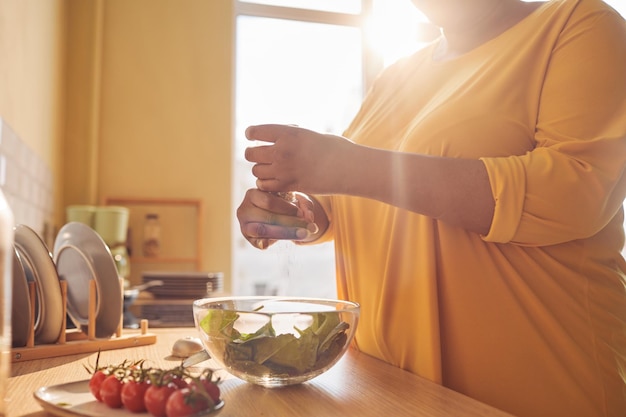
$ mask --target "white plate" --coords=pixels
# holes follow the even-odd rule
[[[48,344],[56,342],[61,333],[63,325],[63,301],[57,273],[51,254],[46,246],[37,233],[27,226],[19,224],[15,228],[15,246],[19,253],[27,279],[37,283],[35,338],[36,343]]]
[[[128,416],[138,417],[151,416],[148,412],[140,413],[133,413],[123,408],[117,409],[110,408],[103,403],[96,401],[89,390],[88,384],[89,380],[85,380],[75,382],[40,388],[34,393],[34,397],[40,404],[44,410],[53,415],[66,417],[77,416],[103,417]],[[223,407],[225,401],[221,401],[213,410],[200,415],[209,415],[214,411]]]
[[[69,316],[76,325],[84,331],[88,332],[89,290],[89,281],[95,279],[97,291],[96,300],[95,337],[100,338],[107,338],[113,335],[117,329],[121,320],[123,299],[121,286],[114,260],[108,247],[99,235],[90,227],[84,224],[76,222],[71,222],[63,226],[56,237],[53,253],[59,277],[67,281],[67,308]]]
[[[14,246],[13,251],[13,257],[12,274],[13,278],[12,299],[12,347],[23,347],[27,344],[29,333],[29,329],[31,318],[31,306],[27,280],[18,250]]]

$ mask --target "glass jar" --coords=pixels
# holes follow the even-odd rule
[[[11,321],[12,299],[12,257],[14,234],[13,230],[14,222],[13,215],[3,194],[0,190],[0,416],[6,415],[5,402],[5,398],[8,381],[10,375],[11,357]]]
[[[152,213],[150,213],[145,216],[143,243],[143,255],[147,257],[155,257],[160,255],[160,226],[158,214]]]

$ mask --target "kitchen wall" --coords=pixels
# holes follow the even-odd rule
[[[50,180],[47,214],[57,229],[65,220],[64,207],[74,204],[99,204],[107,197],[197,198],[203,200],[205,213],[203,232],[203,270],[224,272],[226,289],[230,288],[231,206],[232,79],[233,75],[233,4],[229,0],[1,0],[0,8],[0,116],[40,164]]]
[[[48,245],[52,245],[55,234],[54,225],[54,188],[52,172],[45,162],[25,143],[9,125],[0,118],[0,187],[14,215],[15,224],[27,224],[36,231]]]
[[[13,210],[16,222],[27,224],[48,239],[53,233],[53,225],[59,221],[58,215],[61,203],[62,184],[58,182],[61,165],[61,143],[63,135],[65,114],[64,104],[65,78],[65,40],[66,12],[64,0],[39,1],[1,0],[0,5],[0,160],[0,184]]]

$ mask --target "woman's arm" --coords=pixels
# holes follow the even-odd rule
[[[252,171],[257,178],[258,189],[269,191],[296,190],[311,194],[343,194],[373,199],[441,220],[477,233],[486,234],[489,230],[494,209],[494,203],[486,170],[482,162],[477,160],[436,157],[376,149],[355,144],[342,137],[321,134],[294,126],[274,125],[263,125],[249,127],[246,134],[249,139],[271,142],[271,145],[246,149],[246,159],[256,163]]]

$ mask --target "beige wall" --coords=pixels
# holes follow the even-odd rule
[[[1,0],[0,5],[0,100],[0,114],[51,164],[57,183],[57,218],[60,223],[64,221],[63,207],[72,204],[98,204],[106,197],[145,197],[198,198],[204,201],[203,269],[224,272],[227,288],[230,280],[231,216],[231,169],[233,42],[232,1],[182,0]]]
[[[65,89],[66,8],[64,0],[1,0],[0,5],[0,116],[35,153],[52,172],[54,177],[59,177],[61,169],[61,145],[64,131],[65,109],[64,105]],[[55,183],[56,212],[61,207],[62,183]]]

